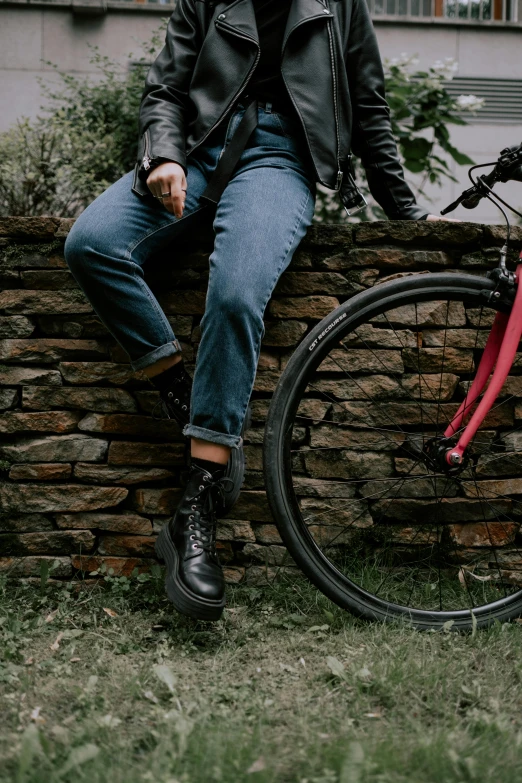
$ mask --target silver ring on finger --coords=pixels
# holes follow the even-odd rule
[[[161,194],[160,198],[163,199],[171,196],[171,193],[169,192],[167,193],[165,193]]]

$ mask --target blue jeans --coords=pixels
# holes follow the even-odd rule
[[[172,216],[157,199],[138,196],[131,191],[132,173],[128,173],[99,196],[78,218],[67,238],[65,255],[68,266],[102,322],[129,356],[133,370],[140,370],[182,350],[167,318],[144,278],[143,264],[151,254],[163,249],[163,259],[176,263],[176,240],[183,235],[196,237],[204,221],[212,222],[215,235],[205,307],[193,382],[190,423],[185,426],[182,434],[235,448],[242,446],[241,430],[254,382],[264,329],[263,314],[276,284],[313,219],[316,193],[315,176],[295,119],[258,106],[258,123],[216,208],[199,200],[218,161],[220,153],[237,128],[246,108],[239,103],[229,119],[213,130],[205,142],[187,158],[187,192],[183,217]]]

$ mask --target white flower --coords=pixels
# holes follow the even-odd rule
[[[484,106],[484,99],[471,94],[469,95],[461,95],[457,97],[456,102],[459,108],[463,110],[472,111],[476,111]]]
[[[415,55],[410,55],[406,52],[402,52],[398,57],[396,56],[392,58],[385,58],[385,62],[389,64],[405,66],[412,64],[417,64],[418,60]]]
[[[402,52],[400,56],[399,61],[403,66],[410,66],[418,64],[419,61],[416,55],[411,55],[406,52]]]
[[[418,65],[419,61],[415,55],[410,55],[403,51],[399,57],[387,58],[384,59],[385,68],[397,67],[401,73],[403,78],[407,81],[409,81],[409,72],[413,67]]]
[[[438,76],[442,77],[447,80],[450,80],[454,77],[458,70],[458,62],[453,59],[455,58],[448,57],[443,60],[445,61],[438,60],[433,64],[431,68]]]
[[[429,78],[429,77],[425,79],[423,83],[426,88],[433,90],[439,90],[441,86],[440,81],[439,79],[435,78]]]

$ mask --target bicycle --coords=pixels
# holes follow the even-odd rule
[[[501,204],[522,217],[492,190],[496,182],[522,181],[522,145],[503,150],[497,161],[469,169],[472,186],[441,213],[448,213],[461,204],[472,209],[485,197],[501,209],[508,230],[498,266],[485,277],[457,272],[416,274],[374,286],[338,306],[307,335],[290,358],[273,395],[265,427],[263,459],[269,505],[289,555],[312,583],[336,604],[365,619],[405,620],[418,629],[468,629],[518,617],[522,611],[522,353],[517,354],[522,331],[522,262],[514,273],[506,266],[511,224]],[[474,178],[474,170],[494,166],[490,174]]]

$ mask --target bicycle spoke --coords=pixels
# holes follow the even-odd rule
[[[440,562],[440,558],[437,558],[438,580],[439,605],[439,610],[443,612],[442,597],[442,582]],[[440,536],[438,518],[437,519],[437,540],[440,540]],[[436,484],[434,481],[434,490],[436,494]],[[443,490],[442,496],[444,496],[444,492]],[[437,503],[438,502],[437,495],[436,495]],[[449,308],[448,306],[447,312]]]
[[[440,381],[439,388],[439,399],[442,389],[442,381],[444,369],[445,349],[446,348],[447,336],[448,321],[449,315],[449,303],[446,303],[446,317],[445,322],[444,337],[442,357],[442,361]],[[439,427],[439,420],[440,404],[437,408],[436,425],[437,431]]]
[[[322,516],[331,510],[340,510],[335,506],[331,506],[316,514],[308,517],[304,517],[303,520],[306,524],[311,520]],[[402,487],[405,482],[408,481],[407,477],[401,478],[403,479],[398,479],[394,485],[390,488],[383,490],[383,492],[387,492],[392,489],[396,486]],[[379,498],[379,493],[377,492],[365,497],[364,500]],[[360,518],[363,514],[361,513],[354,521]],[[417,480],[417,477],[410,479],[412,481]]]
[[[479,322],[476,330],[474,350],[475,350],[478,343],[478,339],[480,326],[482,320],[483,308],[481,306],[479,316]],[[467,416],[467,408],[468,408],[467,402],[470,388],[472,387],[470,383],[467,389],[466,394],[464,400],[464,410]],[[462,432],[467,425],[463,425],[465,426],[459,431]],[[468,407],[472,408],[473,404]],[[454,435],[458,435],[457,431]]]
[[[422,388],[420,370],[420,348],[418,336],[419,332],[418,327],[418,307],[416,302],[415,305],[415,319],[416,323],[417,345],[417,362],[418,368],[419,390],[420,399],[421,407],[421,424],[423,435],[423,449],[425,445],[424,434],[424,427],[422,407]],[[442,381],[442,375],[441,378]]]
[[[522,451],[519,381],[511,381],[471,440],[463,463],[455,468],[446,462],[447,451],[456,444],[480,398],[472,403],[468,394],[496,310],[485,304],[480,291],[460,297],[450,276],[445,295],[434,277],[429,286],[416,284],[423,297],[386,297],[386,308],[374,295],[366,309],[355,310],[359,315],[324,337],[319,356],[302,357],[311,367],[300,382],[285,428],[285,458],[291,466],[289,477],[293,498],[294,531],[303,530],[299,540],[320,573],[326,575],[355,601],[383,607],[393,615],[413,610],[428,614],[427,625],[438,613],[447,618],[457,611],[479,613],[521,594],[522,574],[521,530],[522,504],[522,464],[518,465],[517,454]],[[460,408],[465,413],[459,429],[448,440],[442,435]],[[407,290],[403,281],[395,290]]]
[[[413,397],[410,392],[401,385],[402,390],[406,393],[408,398],[419,407],[421,414],[421,419],[423,414],[422,401],[422,394],[420,402]],[[397,373],[390,373],[390,369],[387,369],[387,374],[392,374],[397,377]],[[381,364],[383,362],[378,356],[378,360]],[[362,342],[366,345],[366,340],[365,342],[363,338]],[[344,345],[343,343],[344,350],[348,350]],[[431,423],[436,424],[435,419]],[[419,384],[419,391],[420,389],[420,382]],[[393,329],[392,325],[389,326]],[[386,370],[384,363],[383,366]]]
[[[310,382],[309,386],[320,394],[324,394],[328,396],[326,392],[324,392],[316,387]],[[329,397],[329,400],[335,405],[339,405],[339,407],[342,407],[339,402]],[[374,399],[368,395],[367,395],[370,402],[375,403]],[[415,457],[417,456],[413,452],[409,452],[410,456]],[[387,433],[393,431],[384,429],[383,432]],[[399,431],[400,434],[406,434],[404,431],[400,430]],[[390,416],[390,420],[394,423],[392,418]],[[340,446],[336,448],[341,448]]]
[[[488,523],[484,515],[484,520],[488,534],[488,535],[495,559],[499,576],[501,579],[501,573],[500,568],[498,562],[498,557],[496,552],[496,548],[494,544],[492,539],[491,534]],[[479,496],[478,488],[476,480],[474,478],[474,482],[477,489],[477,496]],[[506,594],[505,589],[504,585],[504,594]],[[500,580],[502,584],[502,580],[500,579]]]
[[[343,530],[338,533],[326,546],[332,546],[334,541],[338,539],[341,534],[345,531]],[[402,481],[396,483],[399,485],[399,491],[406,480],[406,476]],[[363,514],[364,512],[359,515],[354,522],[358,520]]]

